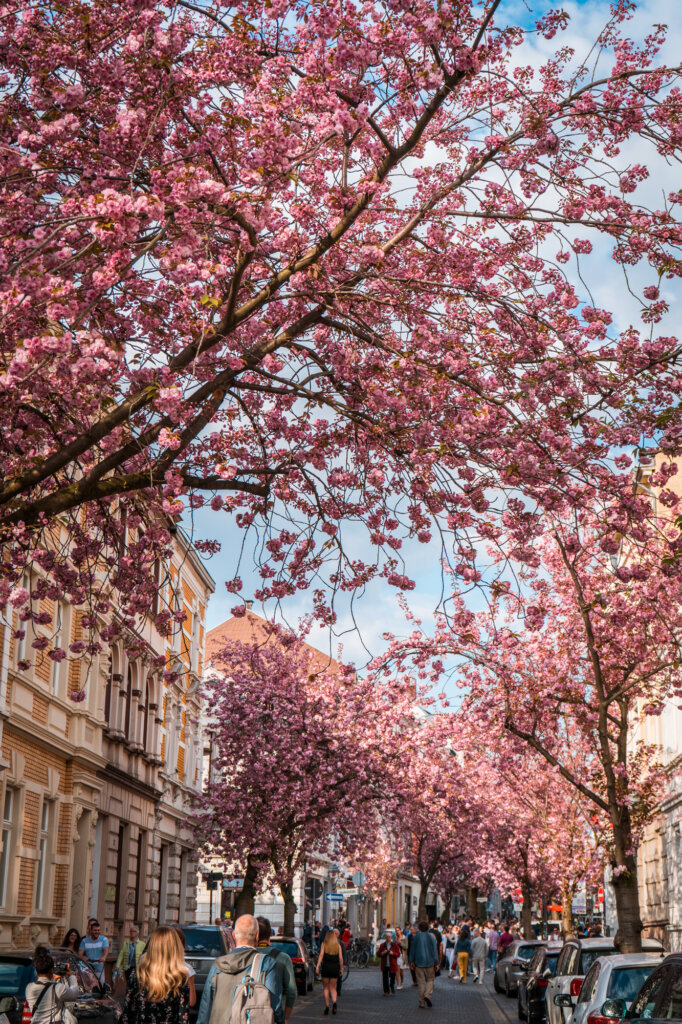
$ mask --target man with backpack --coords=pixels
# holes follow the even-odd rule
[[[229,953],[218,958],[210,969],[203,992],[196,1024],[284,1024],[284,1011],[281,986],[275,960],[267,953],[257,951],[259,928],[256,918],[250,915],[242,915],[237,919],[234,929],[236,947]]]
[[[282,998],[285,1008],[285,1022],[290,1019],[297,996],[297,989],[294,968],[290,956],[279,947],[270,945],[272,934],[272,928],[269,919],[258,916],[257,921],[259,926],[258,945],[258,951],[266,953],[275,960],[282,991]]]

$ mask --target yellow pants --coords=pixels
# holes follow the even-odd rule
[[[468,968],[469,954],[465,952],[461,952],[457,954],[458,968],[461,982],[466,983],[467,974]]]

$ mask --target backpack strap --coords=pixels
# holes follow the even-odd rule
[[[53,982],[45,982],[39,995],[34,1004],[31,1014],[33,1016],[35,1013],[46,994],[49,988],[53,987],[55,983]]]
[[[261,976],[262,971],[265,958],[267,954],[257,954],[252,963],[250,972],[255,981],[259,981]],[[257,972],[256,969],[256,964],[257,966]]]

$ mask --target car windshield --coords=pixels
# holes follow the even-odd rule
[[[271,944],[284,952],[292,958],[301,956],[300,950],[297,943],[273,938],[271,940]]]
[[[583,950],[581,955],[580,970],[580,975],[586,975],[594,962],[599,957],[615,955],[616,951],[613,947],[610,949],[597,949]]]
[[[517,951],[516,956],[521,959],[530,960],[534,956],[537,951],[538,946],[520,946]]]
[[[216,958],[225,954],[225,949],[219,928],[201,928],[183,927],[186,944],[186,956]]]
[[[26,986],[33,976],[33,968],[31,960],[22,962],[12,961],[0,962],[0,996],[15,996],[19,999],[23,999]]]
[[[620,998],[629,1003],[633,1001],[645,981],[651,973],[655,965],[653,965],[618,968],[611,972],[607,993],[607,998]]]

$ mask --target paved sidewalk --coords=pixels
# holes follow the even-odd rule
[[[417,989],[413,987],[408,973],[404,989],[393,996],[383,997],[380,972],[376,967],[363,970],[351,969],[349,979],[344,983],[338,1005],[337,1020],[357,1024],[401,1024],[405,1022],[421,1022],[435,1024],[513,1024],[516,1020],[516,1003],[501,996],[504,1006],[492,991],[491,974],[487,974],[484,986],[474,985],[471,978],[465,986],[443,975],[436,979],[433,1000],[433,1008],[429,1010],[418,1010]],[[314,992],[298,1000],[292,1018],[292,1022],[320,1021],[323,1017],[324,1005],[321,986],[316,984]]]

